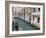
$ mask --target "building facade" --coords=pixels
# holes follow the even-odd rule
[[[39,28],[40,28],[40,8],[32,8],[31,19],[31,24],[33,24]]]

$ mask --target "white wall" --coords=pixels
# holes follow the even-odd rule
[[[5,1],[4,0],[0,0],[0,38],[5,38],[4,36],[5,36],[5,10],[4,9],[5,9]],[[25,36],[25,37],[14,37],[14,38],[46,38],[46,33],[45,33],[45,35],[40,35],[40,36]],[[31,2],[32,1],[32,2],[35,2],[36,1],[36,2],[46,2],[45,0],[27,0],[28,2]],[[23,1],[26,1],[26,0],[23,0]],[[46,6],[45,9],[46,9]],[[45,18],[46,19],[46,17]],[[46,22],[46,20],[45,21]],[[22,0],[21,0],[22,1]],[[45,4],[46,5],[46,4]],[[46,13],[45,13],[46,14]],[[46,15],[45,16],[46,16]],[[46,27],[46,26],[45,26]],[[46,29],[46,28],[45,28]],[[46,32],[46,31],[45,31]],[[13,38],[13,37],[12,38]]]
[[[34,10],[33,12],[34,8],[32,8],[31,17],[31,24],[35,24],[33,25],[39,28],[40,28],[40,21],[38,24],[37,20],[38,22],[38,18],[36,17],[34,17],[35,14],[37,17],[37,14],[40,18],[40,11],[38,11],[38,8],[35,8],[35,13]],[[34,18],[34,19],[33,21],[33,16]]]

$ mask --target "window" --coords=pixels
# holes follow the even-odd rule
[[[38,17],[38,24],[40,21],[40,17]]]
[[[29,21],[31,21],[31,17],[29,17]]]
[[[33,8],[33,12],[35,12],[35,8]]]
[[[38,8],[38,11],[40,11],[40,8]]]
[[[33,15],[33,22],[35,18]]]

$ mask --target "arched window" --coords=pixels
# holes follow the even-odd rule
[[[38,17],[38,22],[37,20],[38,24],[40,21],[40,17]]]
[[[38,8],[39,13],[40,12],[40,8]]]
[[[33,15],[33,22],[35,18]]]

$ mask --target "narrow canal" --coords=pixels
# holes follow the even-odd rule
[[[36,27],[30,23],[22,19],[18,18],[15,17],[14,19],[16,20],[13,22],[17,23],[18,29],[18,31],[22,31],[31,30],[38,30],[40,29]],[[16,24],[12,24],[12,31],[16,31],[16,27],[15,29]]]

